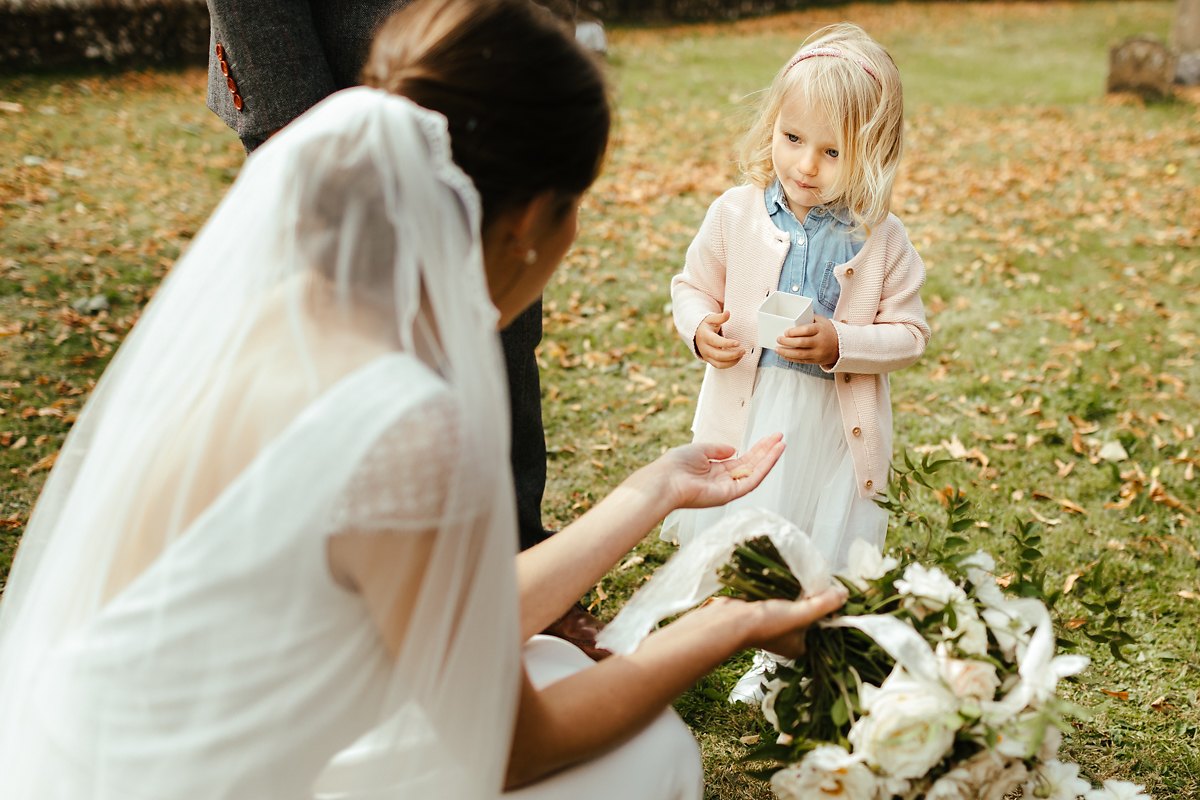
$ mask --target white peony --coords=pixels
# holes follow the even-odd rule
[[[1104,781],[1102,788],[1089,790],[1084,796],[1086,800],[1148,800],[1152,797],[1146,793],[1143,786],[1131,782],[1111,779]]]
[[[962,589],[940,570],[936,568],[927,568],[914,562],[906,567],[902,579],[895,581],[895,589],[905,598],[904,606],[922,620],[927,613],[941,610],[951,603],[964,602],[966,597]]]
[[[1023,795],[1030,798],[1044,798],[1044,800],[1076,800],[1091,788],[1090,783],[1078,777],[1079,765],[1052,760],[1039,765],[1035,773],[1025,785]]]
[[[845,798],[849,800],[874,800],[878,793],[877,781],[873,773],[857,758],[836,745],[822,745],[806,754],[802,760],[775,773],[771,779],[772,789],[781,800],[810,800],[814,797],[829,798]]]
[[[958,713],[959,701],[940,683],[917,680],[898,666],[879,688],[864,683],[861,696],[865,713],[850,730],[849,737],[855,753],[893,777],[906,779],[921,778],[946,755],[953,745],[956,733],[964,721]]]

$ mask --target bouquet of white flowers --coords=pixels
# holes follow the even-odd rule
[[[1048,607],[1061,593],[1046,590],[1036,532],[1024,525],[1014,535],[1019,555],[1015,577],[1000,585],[993,557],[981,551],[969,552],[959,532],[975,524],[967,515],[968,503],[956,492],[948,499],[950,535],[920,562],[911,552],[888,557],[862,542],[852,547],[847,571],[833,576],[808,536],[777,515],[757,510],[738,511],[680,548],[601,633],[600,645],[615,652],[630,652],[658,622],[722,591],[747,600],[800,597],[820,592],[836,580],[845,585],[850,596],[839,613],[809,630],[804,657],[779,664],[765,685],[763,714],[778,733],[776,741],[761,746],[749,759],[770,764],[762,773],[782,800],[837,798],[860,800],[1000,800],[1011,793],[1052,800],[1131,800],[1149,797],[1139,785],[1110,779],[1099,789],[1080,777],[1078,766],[1055,759],[1068,716],[1081,712],[1055,692],[1059,681],[1086,668],[1087,657],[1060,653]],[[1084,634],[1110,646],[1115,657],[1133,639],[1121,629],[1120,598],[1101,597],[1101,603],[1083,603],[1097,618],[1096,630]],[[897,475],[902,490],[938,467],[927,463]],[[1101,577],[1079,580],[1099,592]],[[897,505],[893,514],[909,514]]]
[[[855,799],[998,800],[1022,788],[1025,796],[1058,800],[1116,800],[1148,797],[1138,785],[1112,780],[1097,790],[1078,776],[1078,766],[1055,760],[1062,733],[1074,708],[1056,694],[1057,681],[1085,669],[1089,661],[1081,655],[1057,655],[1050,614],[1040,598],[1009,596],[996,581],[994,559],[984,552],[956,555],[930,568],[907,556],[886,557],[861,542],[852,548],[849,569],[837,577],[850,592],[841,614],[811,630],[803,659],[780,665],[766,686],[763,711],[780,736],[756,755],[777,765],[770,782],[777,796],[786,800],[820,797]],[[801,587],[770,537],[762,536],[739,543],[719,573],[720,582],[745,599],[801,596]]]

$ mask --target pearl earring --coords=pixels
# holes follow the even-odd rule
[[[524,260],[527,265],[532,265],[536,262],[538,258],[538,252],[534,249],[530,248],[525,252]]]

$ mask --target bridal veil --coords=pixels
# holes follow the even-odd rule
[[[479,199],[469,179],[452,163],[445,118],[381,90],[358,88],[334,94],[252,155],[232,188],[161,287],[100,381],[65,443],[27,528],[0,609],[0,797],[33,799],[494,797],[502,784],[519,681],[514,512],[507,456],[507,403],[497,336],[481,262]],[[329,569],[329,543],[339,536],[388,536],[397,559],[393,617],[381,620]]]

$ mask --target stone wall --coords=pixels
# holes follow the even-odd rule
[[[13,72],[98,65],[129,66],[176,63],[205,63],[208,43],[208,18],[205,0],[0,0],[0,70]],[[578,0],[578,10],[610,23],[620,22],[640,24],[676,21],[727,20],[819,5],[823,0]]]
[[[78,67],[99,64],[124,66],[133,65],[205,62],[208,44],[208,14],[204,0],[161,1],[157,2],[32,3],[28,2],[0,2],[0,68],[8,72]]]

